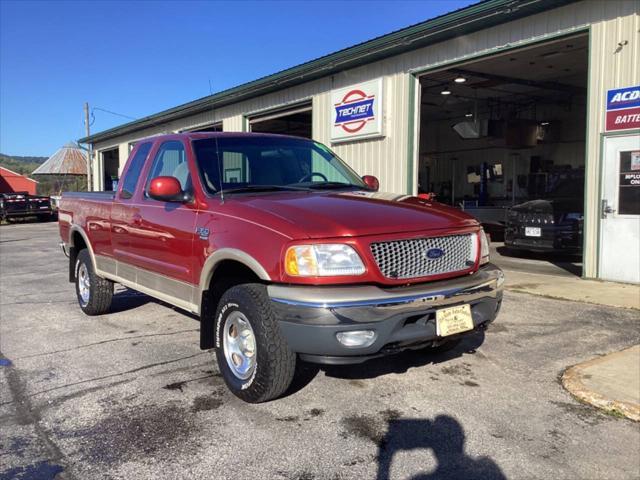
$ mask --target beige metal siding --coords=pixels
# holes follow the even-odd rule
[[[245,127],[245,119],[243,115],[236,115],[231,117],[223,119],[223,131],[236,132],[240,132],[244,131]]]
[[[588,107],[587,158],[586,172],[587,182],[585,194],[585,227],[584,276],[592,278],[597,276],[597,265],[599,242],[599,208],[601,195],[600,188],[602,167],[601,148],[601,135],[605,129],[605,113],[606,91],[610,89],[640,84],[640,2],[598,2],[594,7],[594,13],[606,20],[592,23],[590,31],[590,66]],[[629,44],[622,46],[617,45],[625,41]]]

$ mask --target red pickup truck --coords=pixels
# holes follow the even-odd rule
[[[139,141],[129,156],[116,192],[63,193],[58,213],[63,250],[69,257],[69,281],[74,282],[80,307],[88,316],[108,313],[116,282],[201,316],[200,348],[214,348],[219,368],[230,391],[247,402],[262,402],[281,396],[291,384],[298,360],[332,364],[356,363],[405,349],[452,347],[465,334],[484,328],[495,319],[501,305],[503,273],[489,262],[489,243],[478,222],[462,211],[415,197],[377,192],[378,180],[371,176],[360,177],[327,147],[311,140],[285,136],[241,133],[189,133],[159,136]]]

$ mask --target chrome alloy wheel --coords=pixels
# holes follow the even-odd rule
[[[223,330],[223,348],[225,357],[228,365],[233,373],[238,379],[243,380],[250,378],[254,371],[256,366],[256,345],[254,332],[248,320],[242,312],[238,311],[234,311],[226,318]]]
[[[85,264],[81,263],[78,269],[77,275],[78,279],[78,289],[80,294],[82,307],[88,304],[90,297],[90,278],[89,273]]]

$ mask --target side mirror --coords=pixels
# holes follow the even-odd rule
[[[170,176],[160,176],[152,179],[149,186],[148,195],[152,198],[156,200],[168,202],[182,202],[186,201],[186,196],[182,189],[179,181],[177,178]]]
[[[373,191],[378,191],[379,187],[379,183],[378,179],[374,176],[370,175],[366,175],[362,177],[362,179],[369,189]]]

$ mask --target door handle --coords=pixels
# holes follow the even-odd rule
[[[610,205],[609,204],[607,199],[602,199],[601,202],[601,217],[602,219],[606,219],[609,214],[611,214],[615,213],[615,209]]]
[[[141,225],[142,223],[142,217],[138,214],[134,214],[132,218],[132,223],[135,225]]]

